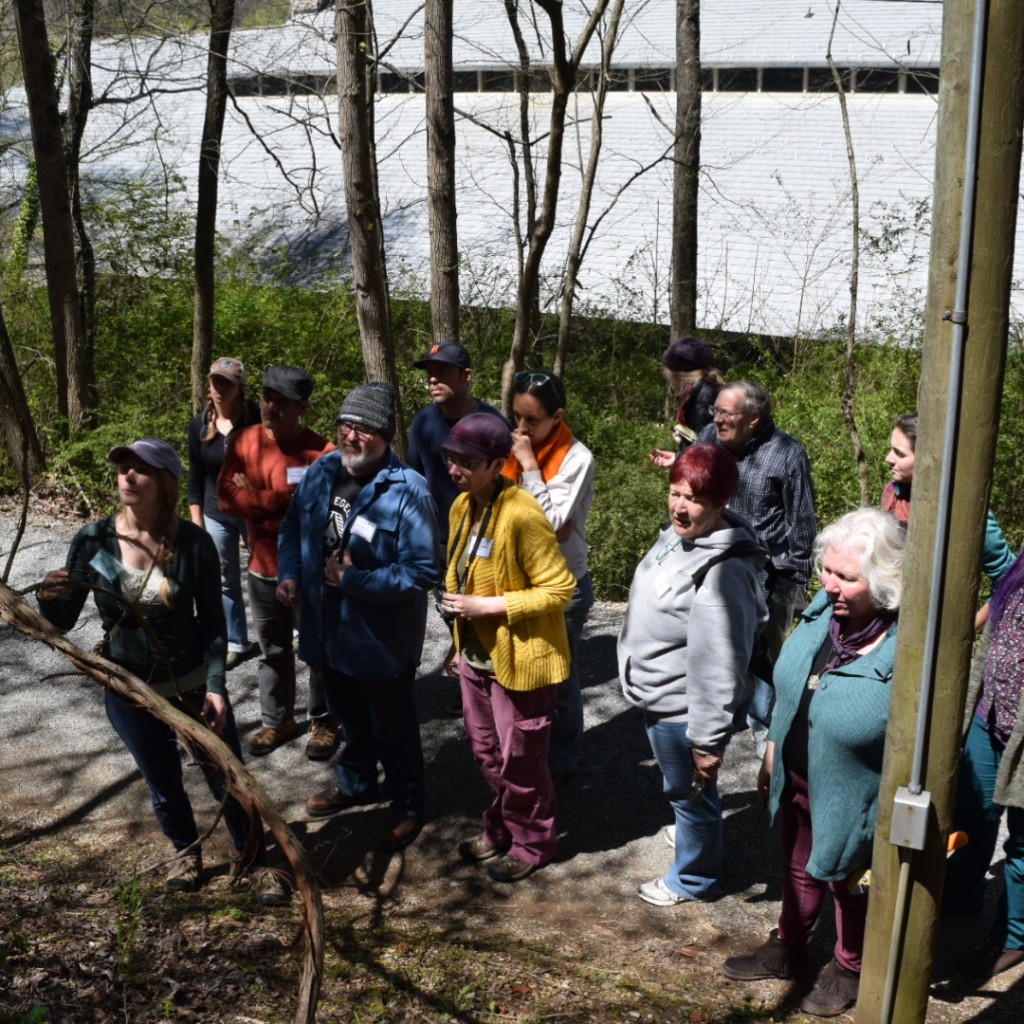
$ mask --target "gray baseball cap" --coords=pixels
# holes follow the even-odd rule
[[[179,482],[183,473],[182,463],[175,449],[168,442],[154,438],[144,438],[127,445],[116,446],[110,450],[107,457],[109,462],[116,464],[122,463],[129,455],[134,455],[151,467],[170,471]]]

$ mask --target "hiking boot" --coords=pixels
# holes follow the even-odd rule
[[[233,650],[229,650],[226,655],[225,666],[227,670],[232,670],[250,659],[260,652],[259,644],[251,643],[242,651]]]
[[[335,785],[317,792],[307,799],[305,806],[306,813],[315,817],[323,817],[333,815],[357,806],[363,806],[377,802],[377,797],[373,795],[352,796]]]
[[[340,737],[339,727],[331,716],[327,715],[311,720],[305,752],[307,758],[314,761],[328,760],[334,753],[339,743]]]
[[[741,981],[749,981],[772,978],[788,980],[798,976],[803,972],[806,962],[806,949],[802,947],[793,947],[778,937],[778,929],[772,929],[766,942],[750,954],[727,958],[722,967],[722,972],[730,979]]]
[[[820,975],[813,989],[801,1002],[800,1011],[821,1017],[835,1017],[856,1004],[859,986],[860,974],[843,967],[833,958]]]
[[[254,868],[249,877],[250,888],[258,904],[265,907],[271,907],[283,905],[290,900],[290,891],[285,885],[280,872],[266,866]]]
[[[423,821],[421,817],[415,816],[404,816],[387,832],[383,836],[380,841],[381,848],[388,852],[398,852],[411,844],[417,838],[423,827]]]
[[[507,848],[503,849],[490,843],[485,836],[481,835],[473,839],[460,842],[458,846],[458,851],[461,858],[468,863],[481,863],[500,856],[506,852]]]
[[[293,718],[277,727],[264,726],[251,736],[246,747],[250,754],[255,757],[265,756],[292,739],[300,733],[300,728]]]
[[[523,861],[511,854],[505,854],[498,860],[487,866],[488,873],[493,880],[498,882],[511,883],[525,879],[542,865],[531,864]]]
[[[200,851],[193,851],[177,856],[173,862],[165,879],[165,887],[171,891],[188,892],[198,891],[202,883],[202,860]]]

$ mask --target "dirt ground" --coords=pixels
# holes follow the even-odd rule
[[[599,603],[585,634],[582,659],[587,731],[579,773],[558,791],[560,851],[555,863],[515,887],[493,884],[481,869],[460,863],[454,847],[477,830],[487,793],[471,761],[461,722],[446,714],[456,689],[438,674],[448,634],[433,617],[417,690],[429,789],[428,824],[418,841],[403,854],[386,856],[375,845],[387,819],[385,807],[358,809],[323,822],[306,818],[304,798],[330,781],[329,768],[306,761],[300,740],[248,764],[309,852],[324,890],[327,950],[319,1020],[369,1021],[797,1021],[806,984],[728,982],[717,971],[724,956],[759,944],[776,921],[780,899],[778,841],[753,792],[757,757],[747,734],[731,744],[722,783],[729,861],[718,900],[659,910],[637,899],[636,885],[662,873],[670,853],[659,832],[671,817],[640,721],[619,695],[614,643],[623,606]],[[285,1021],[293,1014],[299,957],[295,907],[263,911],[224,878],[229,847],[219,826],[207,846],[206,860],[216,876],[201,893],[185,896],[163,893],[159,870],[133,877],[166,857],[144,785],[106,721],[97,684],[68,672],[62,657],[0,625],[0,1021]],[[1018,1022],[1024,1018],[1024,967],[1008,973],[976,993],[955,982],[956,955],[983,936],[992,905],[981,916],[943,923],[928,1022]],[[25,588],[61,562],[76,527],[39,512],[32,516],[8,583]],[[255,661],[232,672],[228,681],[242,737],[259,727]],[[202,830],[216,811],[195,770],[185,769]],[[826,964],[835,932],[826,916],[811,951],[814,971]],[[15,524],[0,508],[0,571],[6,562]],[[71,637],[88,648],[100,634],[92,614]]]

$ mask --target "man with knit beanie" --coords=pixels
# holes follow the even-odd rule
[[[395,431],[395,391],[389,383],[373,382],[354,388],[346,397],[337,418],[338,450],[318,461],[306,474],[281,525],[279,537],[280,568],[277,597],[284,604],[300,606],[299,655],[323,677],[329,707],[340,723],[345,741],[336,761],[336,783],[307,799],[306,812],[318,818],[379,801],[378,763],[384,768],[383,789],[396,818],[381,840],[382,848],[395,852],[413,842],[422,827],[425,807],[424,767],[413,685],[425,636],[428,592],[440,579],[436,510],[424,478],[400,460],[389,447]]]
[[[334,447],[329,440],[301,424],[315,383],[308,373],[294,366],[278,365],[268,368],[263,379],[260,404],[261,421],[229,436],[217,487],[219,509],[245,520],[250,550],[247,581],[252,617],[262,653],[258,671],[262,725],[248,740],[247,748],[253,756],[264,756],[303,732],[294,715],[296,699],[296,668],[293,644],[294,611],[275,599],[278,575],[277,533],[279,525],[308,466]],[[312,760],[330,759],[338,743],[337,725],[328,713],[323,690],[316,676],[310,675],[307,708],[309,728],[305,755]]]

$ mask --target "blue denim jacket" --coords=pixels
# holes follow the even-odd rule
[[[361,490],[349,514],[341,547],[350,549],[352,562],[337,589],[324,586],[324,532],[330,498],[341,459],[338,451],[323,456],[308,468],[281,523],[278,540],[279,580],[297,580],[301,593],[299,657],[308,664],[325,664],[347,675],[362,678],[392,678],[419,662],[425,635],[427,592],[438,580],[439,549],[435,507],[423,477],[402,462],[391,450],[382,468]],[[358,519],[373,526],[371,539],[351,528]]]

